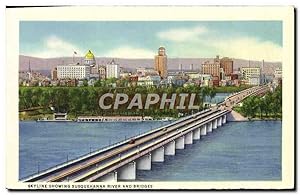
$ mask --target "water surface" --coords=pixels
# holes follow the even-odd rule
[[[214,181],[237,180],[281,180],[281,121],[252,121],[250,122],[234,122],[228,123],[206,136],[202,137],[200,141],[196,141],[193,145],[186,145],[186,150],[176,150],[176,155],[166,157],[164,163],[154,163],[151,171],[137,171],[137,180],[152,181]],[[20,122],[20,165],[19,169],[21,178],[36,172],[66,161],[113,143],[162,125],[168,124],[168,122],[147,122],[125,123],[78,123],[68,122],[64,123],[32,122]]]

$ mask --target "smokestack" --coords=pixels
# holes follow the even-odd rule
[[[250,67],[250,61],[249,59],[248,63],[249,69]]]
[[[262,61],[262,74],[264,71],[264,58]]]
[[[28,72],[32,73],[31,72],[31,67],[30,60],[29,58],[29,63]]]
[[[179,71],[182,72],[182,64],[179,64]]]
[[[190,70],[193,71],[193,64],[190,65]]]

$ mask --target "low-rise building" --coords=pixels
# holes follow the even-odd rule
[[[185,76],[186,75],[191,79],[200,79],[200,78],[202,74],[198,72],[185,72]]]
[[[248,84],[251,85],[260,85],[260,83],[261,79],[259,75],[253,75],[249,77],[248,78]]]
[[[276,68],[274,72],[274,83],[277,85],[281,85],[282,83],[282,68]]]
[[[52,69],[51,74],[51,79],[53,80],[57,80],[58,79],[57,74],[57,67],[56,67]]]
[[[200,86],[210,86],[212,81],[212,76],[208,74],[203,74],[202,73],[201,78]]]
[[[159,86],[161,79],[161,77],[157,75],[158,76],[150,76],[142,77],[138,77],[138,80],[137,85],[140,86]]]
[[[218,76],[213,76],[212,79],[212,83],[215,88],[215,86],[218,87],[219,85],[219,83],[220,81]]]
[[[102,65],[100,65],[99,68],[99,78],[100,80],[105,79],[106,79],[106,66]]]
[[[121,73],[120,74],[120,78],[128,78],[132,75],[131,74],[130,72],[123,72]]]
[[[148,75],[152,76],[159,75],[157,71],[154,69],[152,68],[140,67],[136,69],[136,72],[138,76],[150,76]]]

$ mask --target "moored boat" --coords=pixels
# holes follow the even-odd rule
[[[49,119],[45,117],[46,118],[38,119],[37,122],[71,122],[72,120],[67,119],[67,113],[54,113],[53,115],[53,119]]]

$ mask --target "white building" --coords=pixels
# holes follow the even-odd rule
[[[117,65],[113,59],[109,64],[106,65],[106,76],[107,80],[109,78],[119,78],[120,76],[120,67],[118,63]]]
[[[57,78],[60,79],[88,79],[90,75],[90,66],[84,65],[74,64],[71,64],[67,65],[61,65],[57,66]]]
[[[259,85],[261,81],[261,69],[258,67],[242,67],[241,69],[241,73],[244,80],[245,79],[249,85]]]
[[[275,79],[282,78],[282,68],[276,68],[274,72],[274,75]]]
[[[85,56],[84,60],[84,64],[78,64],[80,63],[75,64],[63,65],[58,65],[57,68],[57,79],[89,79],[92,75],[90,74],[94,72],[91,72],[91,71],[96,64],[96,62],[94,54],[89,50]]]
[[[135,69],[137,70],[136,71],[139,76],[143,76],[154,75],[159,75],[157,71],[152,68],[139,67]]]
[[[252,85],[260,85],[260,82],[261,80],[259,75],[253,75],[249,77],[248,80],[249,83],[247,84]]]
[[[160,84],[161,78],[161,77],[157,75],[158,76],[150,76],[142,77],[138,77],[138,80],[137,85],[140,86],[158,86]]]
[[[200,78],[202,74],[198,72],[185,72],[186,75],[191,79],[200,79]]]
[[[275,85],[279,85],[282,81],[282,68],[276,68],[274,72],[274,80],[273,80],[275,84]]]
[[[210,86],[210,82],[211,83],[213,78],[212,77],[211,75],[207,74],[201,74],[201,79],[200,83],[201,81],[200,85],[203,86]]]
[[[247,80],[248,80],[248,78],[254,75],[259,75],[260,77],[261,73],[261,69],[258,67],[242,67],[241,69],[241,73],[244,79]]]

